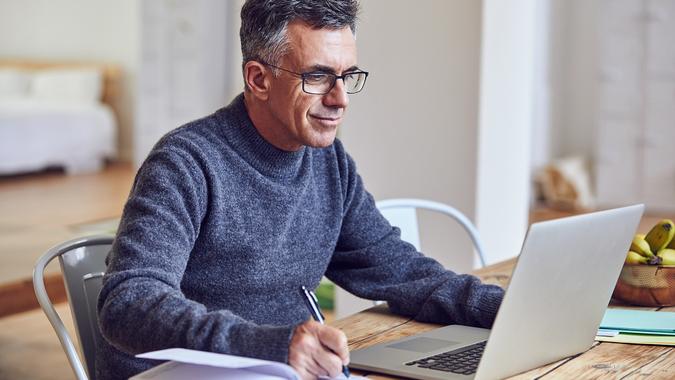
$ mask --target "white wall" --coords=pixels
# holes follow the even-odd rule
[[[168,132],[190,121],[200,118],[213,112],[229,102],[228,95],[230,79],[229,66],[235,64],[229,53],[231,37],[229,18],[231,4],[220,0],[193,0],[189,1],[146,1],[141,3],[141,36],[142,50],[136,119],[134,160],[137,165],[141,164],[157,141]]]
[[[135,71],[139,55],[139,38],[138,34],[139,16],[138,2],[134,0],[56,0],[1,0],[0,5],[0,58],[9,58],[80,61],[99,61],[120,64],[124,74],[120,99],[120,153],[122,158],[131,159],[131,139],[133,124],[133,111],[136,77]]]
[[[362,2],[361,19],[357,33],[357,43],[360,67],[371,72],[363,93],[350,96],[350,108],[341,132],[341,138],[356,162],[367,188],[377,200],[395,197],[420,197],[451,204],[472,218],[475,211],[479,73],[480,55],[481,2],[473,0],[452,1],[438,0],[416,1],[368,0]],[[422,236],[422,248],[425,253],[437,258],[448,267],[463,271],[472,269],[472,248],[466,234],[455,224],[433,223],[440,220],[429,217],[421,221],[423,230],[430,228],[432,232]],[[336,301],[341,308],[341,298]]]
[[[241,23],[240,13],[244,0],[228,0],[229,9],[227,23],[229,23],[228,32],[231,37],[228,39],[227,52],[229,58],[227,70],[229,79],[227,85],[227,89],[228,99],[232,99],[244,90],[244,84],[242,72],[242,62],[241,43],[239,35],[239,31]]]
[[[513,2],[485,1],[483,7],[482,52],[480,86],[480,119],[476,214],[476,224],[483,238],[488,264],[512,257],[519,253],[528,223],[531,157],[531,136],[535,113],[535,103],[534,99],[536,64],[537,0],[522,0]]]
[[[383,0],[363,1],[357,40],[360,67],[371,72],[364,92],[350,97],[350,107],[340,135],[355,160],[367,187],[377,200],[395,197],[419,197],[449,203],[469,215],[474,213],[476,149],[478,102],[478,79],[480,44],[480,3],[473,0],[454,1],[430,0],[416,2]],[[451,249],[457,256],[444,262],[466,269],[471,267],[470,245],[468,241],[449,248],[444,246],[439,255],[449,257]],[[456,241],[465,238],[458,228]]]
[[[536,11],[534,69],[534,114],[532,130],[531,153],[531,166],[533,173],[550,162],[552,155],[552,140],[551,136],[553,127],[552,116],[555,110],[552,106],[555,99],[555,81],[556,77],[551,69],[551,65],[554,60],[554,53],[551,49],[551,40],[556,37],[555,29],[558,25],[552,22],[552,15],[555,11],[551,0],[538,0]]]
[[[553,86],[551,146],[551,157],[557,158],[569,155],[582,155],[589,159],[594,157],[595,137],[594,131],[597,123],[596,107],[598,90],[597,86],[598,46],[597,25],[600,19],[598,0],[551,0],[551,10],[552,35],[551,44],[551,70],[553,77]]]

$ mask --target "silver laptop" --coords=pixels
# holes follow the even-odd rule
[[[365,370],[419,379],[498,379],[526,371],[587,350],[592,344],[622,266],[625,256],[644,210],[643,204],[532,224],[529,229],[502,304],[499,310],[492,330],[458,325],[452,325],[402,339],[351,352],[350,367]]]

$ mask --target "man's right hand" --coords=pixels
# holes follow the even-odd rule
[[[339,329],[310,320],[296,327],[289,348],[289,363],[298,373],[303,380],[312,380],[322,376],[336,377],[341,373],[342,365],[349,364],[349,354],[346,335]]]

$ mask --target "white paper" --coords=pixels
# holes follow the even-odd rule
[[[206,380],[238,379],[245,380],[251,379],[262,380],[276,380],[280,379],[293,380],[299,379],[298,375],[292,367],[283,363],[252,358],[193,350],[178,348],[174,348],[140,354],[135,357],[156,360],[169,360],[170,362],[160,365],[133,377],[131,380],[176,380],[190,378],[196,378]],[[365,380],[365,378],[358,376],[350,376],[349,380]],[[334,380],[346,379],[342,374]]]
[[[620,332],[615,330],[599,329],[596,335],[597,336],[614,337],[618,335],[619,333]]]
[[[286,380],[286,378],[277,376],[272,376],[258,373],[245,369],[215,367],[211,366],[192,364],[171,361],[160,365],[131,378],[130,380],[182,380],[189,379],[212,380],[234,379],[241,380]]]

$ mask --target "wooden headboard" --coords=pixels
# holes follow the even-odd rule
[[[27,70],[35,70],[57,68],[96,68],[101,71],[103,79],[102,98],[102,102],[107,104],[117,111],[118,98],[120,95],[120,84],[122,77],[121,69],[118,65],[102,63],[84,62],[61,62],[22,60],[8,60],[0,59],[0,68],[13,68]]]

